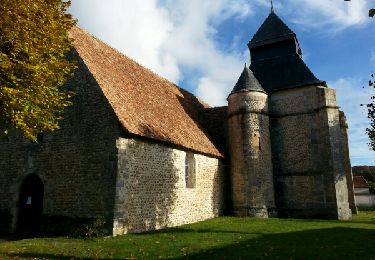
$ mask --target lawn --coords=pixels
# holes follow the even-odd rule
[[[345,222],[321,220],[271,219],[262,219],[223,217],[190,225],[143,234],[135,234],[118,237],[109,237],[96,239],[44,238],[27,239],[15,241],[0,239],[0,259],[251,259],[260,259],[264,258],[273,259],[375,259],[375,211],[367,211],[355,216],[352,221]]]

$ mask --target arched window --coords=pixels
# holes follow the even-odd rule
[[[185,158],[185,180],[186,188],[195,188],[196,184],[196,167],[194,154],[190,152],[187,152]]]

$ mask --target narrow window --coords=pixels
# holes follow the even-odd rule
[[[193,153],[187,152],[185,158],[185,180],[186,188],[195,188],[196,184],[196,171],[195,158]]]
[[[255,133],[254,133],[251,140],[252,146],[255,149],[261,150],[260,134],[257,132]]]

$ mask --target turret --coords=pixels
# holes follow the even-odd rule
[[[268,96],[250,69],[245,67],[237,83],[228,98],[229,141],[231,162],[230,166],[232,190],[232,197],[234,215],[241,216],[268,217],[275,207],[272,167],[270,135],[269,130],[268,101]]]

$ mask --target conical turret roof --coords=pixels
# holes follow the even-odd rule
[[[283,39],[287,38],[291,38],[295,37],[295,33],[272,11],[255,34],[254,36],[248,44],[249,48],[253,48],[263,44],[268,43],[276,42]]]
[[[266,91],[264,90],[259,82],[250,69],[245,65],[244,69],[231,93],[233,93],[241,91],[253,91],[262,92],[266,93]]]

